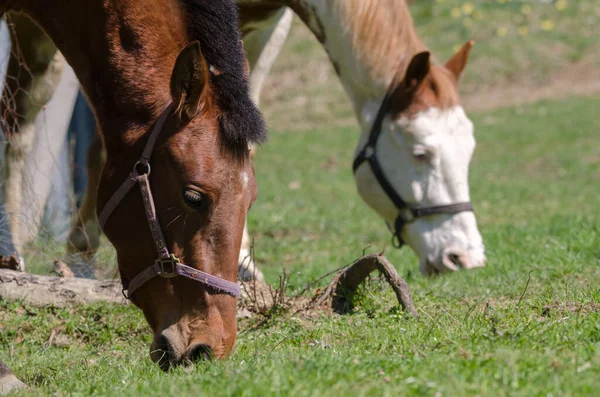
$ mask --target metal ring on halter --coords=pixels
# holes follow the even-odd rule
[[[139,161],[135,163],[133,167],[133,172],[139,175],[144,175],[144,174],[149,176],[151,172],[151,168],[150,164],[146,162]],[[144,172],[139,172],[138,170],[138,166],[146,167],[145,168]]]

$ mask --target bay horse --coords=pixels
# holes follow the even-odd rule
[[[263,117],[249,96],[247,67],[237,25],[238,13],[233,0],[110,0],[62,1],[0,0],[0,15],[13,11],[26,13],[41,27],[73,68],[93,109],[106,152],[105,166],[98,180],[97,211],[104,232],[116,250],[118,266],[126,297],[141,309],[154,334],[150,356],[164,370],[174,365],[205,358],[224,358],[232,351],[236,338],[237,261],[246,215],[258,192],[248,146],[265,140]],[[23,115],[17,111],[14,117],[5,120],[4,130],[7,135],[16,134]]]
[[[467,63],[473,42],[469,41],[444,65],[433,62],[429,52],[416,32],[406,0],[237,0],[240,10],[240,27],[251,71],[252,97],[258,103],[263,82],[283,46],[291,25],[292,11],[301,18],[324,48],[353,106],[361,131],[356,149],[353,169],[358,192],[365,202],[383,218],[392,231],[397,247],[405,243],[413,249],[419,258],[421,273],[434,274],[484,266],[486,262],[484,245],[470,202],[468,168],[475,146],[473,125],[461,107],[457,84]],[[95,194],[88,192],[80,213],[72,230],[69,245],[81,251],[94,251],[99,244],[97,223],[93,216]],[[249,257],[251,240],[245,228],[240,257],[240,278],[263,277]],[[90,181],[95,170],[101,169],[101,163],[93,163],[90,169]],[[102,159],[95,153],[92,158]]]

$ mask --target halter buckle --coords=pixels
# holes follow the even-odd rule
[[[164,259],[157,259],[155,263],[159,265],[160,269],[158,273],[159,276],[165,278],[173,278],[179,276],[176,270],[177,266],[176,265],[181,263],[179,259],[172,254],[170,254],[168,258]]]
[[[416,218],[413,213],[410,207],[406,207],[406,208],[401,209],[399,213],[400,218],[402,219],[404,223],[409,223],[413,222]]]

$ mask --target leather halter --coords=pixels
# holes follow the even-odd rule
[[[135,184],[139,184],[145,210],[145,214],[158,256],[155,263],[134,277],[123,291],[124,298],[131,299],[135,291],[147,282],[157,276],[168,279],[180,276],[199,282],[220,293],[224,293],[236,297],[240,294],[240,287],[237,283],[200,271],[190,266],[181,263],[175,255],[170,253],[158,219],[150,186],[149,177],[151,170],[150,161],[157,139],[161,132],[168,117],[172,113],[174,106],[170,102],[155,125],[150,135],[139,160],[134,166],[132,171],[127,178],[111,197],[99,215],[99,225],[103,229],[109,217]]]
[[[391,106],[392,99],[397,90],[403,86],[396,86],[393,80],[380,107],[371,129],[367,143],[354,159],[353,166],[354,175],[363,163],[368,162],[372,171],[383,190],[399,211],[399,213],[395,221],[394,228],[392,232],[396,240],[394,245],[398,248],[402,247],[405,243],[400,235],[405,225],[413,222],[418,218],[434,215],[443,214],[449,214],[451,215],[467,211],[474,211],[471,202],[463,202],[444,205],[425,207],[414,206],[405,202],[393,187],[389,180],[386,176],[377,158],[377,143],[382,131],[382,124]]]

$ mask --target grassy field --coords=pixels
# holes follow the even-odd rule
[[[284,267],[291,275],[289,295],[315,278],[360,256],[365,248],[372,253],[384,250],[411,288],[420,319],[408,318],[396,307],[393,293],[375,281],[358,295],[354,312],[346,316],[318,316],[307,318],[282,312],[261,327],[255,327],[259,319],[241,320],[236,353],[228,360],[163,373],[149,360],[150,335],[141,313],[135,308],[98,305],[70,309],[38,308],[0,301],[0,356],[20,377],[35,388],[23,394],[92,395],[254,395],[333,396],[337,395],[512,396],[569,396],[596,395],[600,382],[600,167],[599,117],[600,97],[569,98],[470,114],[475,124],[478,145],[471,169],[472,198],[487,249],[488,267],[429,279],[419,274],[417,260],[409,249],[394,250],[383,222],[365,206],[356,193],[350,167],[357,131],[348,103],[328,68],[310,84],[302,85],[310,68],[323,68],[322,52],[302,29],[296,29],[272,80],[290,83],[295,75],[298,94],[284,84],[284,91],[269,91],[264,103],[271,130],[270,141],[260,150],[256,163],[260,192],[250,218],[258,262],[269,282],[275,282]],[[418,2],[414,8],[423,34],[437,29],[426,13],[463,9],[463,1]],[[29,250],[28,261],[37,272],[47,272],[49,260],[61,252],[40,242]],[[292,60],[311,54],[311,60],[302,71],[292,71]],[[283,98],[298,110],[290,120],[278,100]],[[323,99],[312,95],[318,84],[332,88]],[[494,3],[493,14],[501,18],[499,2],[474,2],[475,8]],[[111,264],[112,252],[107,246],[99,261]],[[553,4],[539,12],[554,15],[563,12]],[[491,56],[497,52],[489,45],[482,50]],[[541,36],[530,39],[539,41],[541,50],[545,44]],[[436,40],[432,32],[427,41],[432,44]],[[561,55],[562,66],[571,58]],[[588,6],[596,3],[568,1]],[[54,330],[52,347],[47,343]]]

